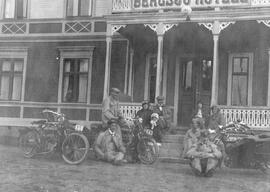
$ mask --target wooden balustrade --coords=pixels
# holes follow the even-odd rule
[[[240,120],[245,123],[249,126],[253,128],[269,129],[270,127],[270,109],[261,107],[263,108],[245,107],[247,108],[239,107],[234,107],[220,106],[221,110],[222,114],[223,113],[227,123],[235,121]]]

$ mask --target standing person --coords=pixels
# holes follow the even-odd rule
[[[104,132],[101,132],[97,138],[95,143],[94,146],[94,150],[98,159],[100,159],[118,165],[123,163],[127,161],[124,160],[124,155],[126,151],[125,147],[123,145],[122,139],[120,135],[116,131],[118,126],[116,120],[109,120],[108,123],[109,128]]]
[[[159,116],[160,126],[161,124],[162,129],[168,131],[171,125],[171,111],[165,104],[165,98],[163,96],[160,96],[156,97],[157,102],[153,107],[153,113],[157,113]]]
[[[127,124],[122,115],[120,111],[119,100],[119,96],[120,90],[117,88],[111,88],[110,93],[110,95],[103,100],[102,107],[102,118],[103,128],[107,128],[107,124],[109,120],[118,120],[118,125],[117,131],[121,136],[122,137],[121,129],[124,129],[128,130],[129,129]]]
[[[187,153],[187,157],[191,159],[190,165],[192,169],[195,173],[196,175],[201,176],[211,177],[213,174],[218,165],[219,160],[222,156],[222,154],[218,149],[216,145],[208,139],[206,134],[205,133],[201,133],[201,135],[198,140],[195,144],[191,146]]]
[[[142,103],[142,109],[137,112],[136,114],[136,118],[138,118],[144,128],[149,128],[151,127],[151,123],[150,125],[152,110],[148,107],[150,107],[150,104],[148,100],[144,100]]]
[[[226,122],[225,123],[225,119],[219,108],[215,105],[211,107],[211,113],[209,119],[208,127],[209,129],[214,130],[217,132],[219,132],[219,126],[225,126]]]

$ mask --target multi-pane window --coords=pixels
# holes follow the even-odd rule
[[[92,1],[90,0],[67,0],[67,16],[87,16],[91,15],[92,7],[91,9],[92,3]]]
[[[5,0],[4,3],[4,18],[11,19],[22,19],[27,17],[27,8],[28,0]]]
[[[0,60],[0,100],[20,100],[21,98],[22,85],[23,75],[23,70],[24,60],[22,59],[13,59],[3,58],[1,59]]]
[[[67,58],[69,59],[64,59],[63,64],[64,69],[63,80],[63,88],[62,101],[65,102],[73,102],[86,103],[87,101],[87,93],[88,73],[89,59],[83,58]]]
[[[253,62],[253,54],[251,53],[240,53],[238,54],[230,54],[229,59],[228,88],[228,97],[227,95],[228,103],[229,105],[240,106],[247,106],[252,104],[252,84]]]
[[[247,105],[248,85],[248,78],[249,58],[247,57],[235,57],[233,58],[232,73],[232,105],[240,105],[245,106]]]

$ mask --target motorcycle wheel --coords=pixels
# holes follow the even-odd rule
[[[24,157],[28,158],[32,158],[33,156],[37,154],[38,144],[39,146],[38,141],[39,137],[37,133],[33,131],[30,131],[26,133],[19,138],[19,146],[22,151],[23,151]]]
[[[158,148],[157,144],[155,140],[150,138],[142,138],[139,142],[137,146],[138,157],[140,161],[144,164],[152,164],[157,160],[158,156]]]
[[[89,149],[89,143],[87,137],[82,134],[76,133],[72,133],[65,138],[62,144],[62,157],[66,163],[74,165],[76,164],[80,164],[86,157]]]

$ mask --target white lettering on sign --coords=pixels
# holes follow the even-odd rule
[[[135,10],[138,9],[159,9],[180,8],[183,6],[189,6],[192,8],[214,7],[218,7],[235,6],[245,6],[250,5],[250,0],[133,0],[133,7]]]

